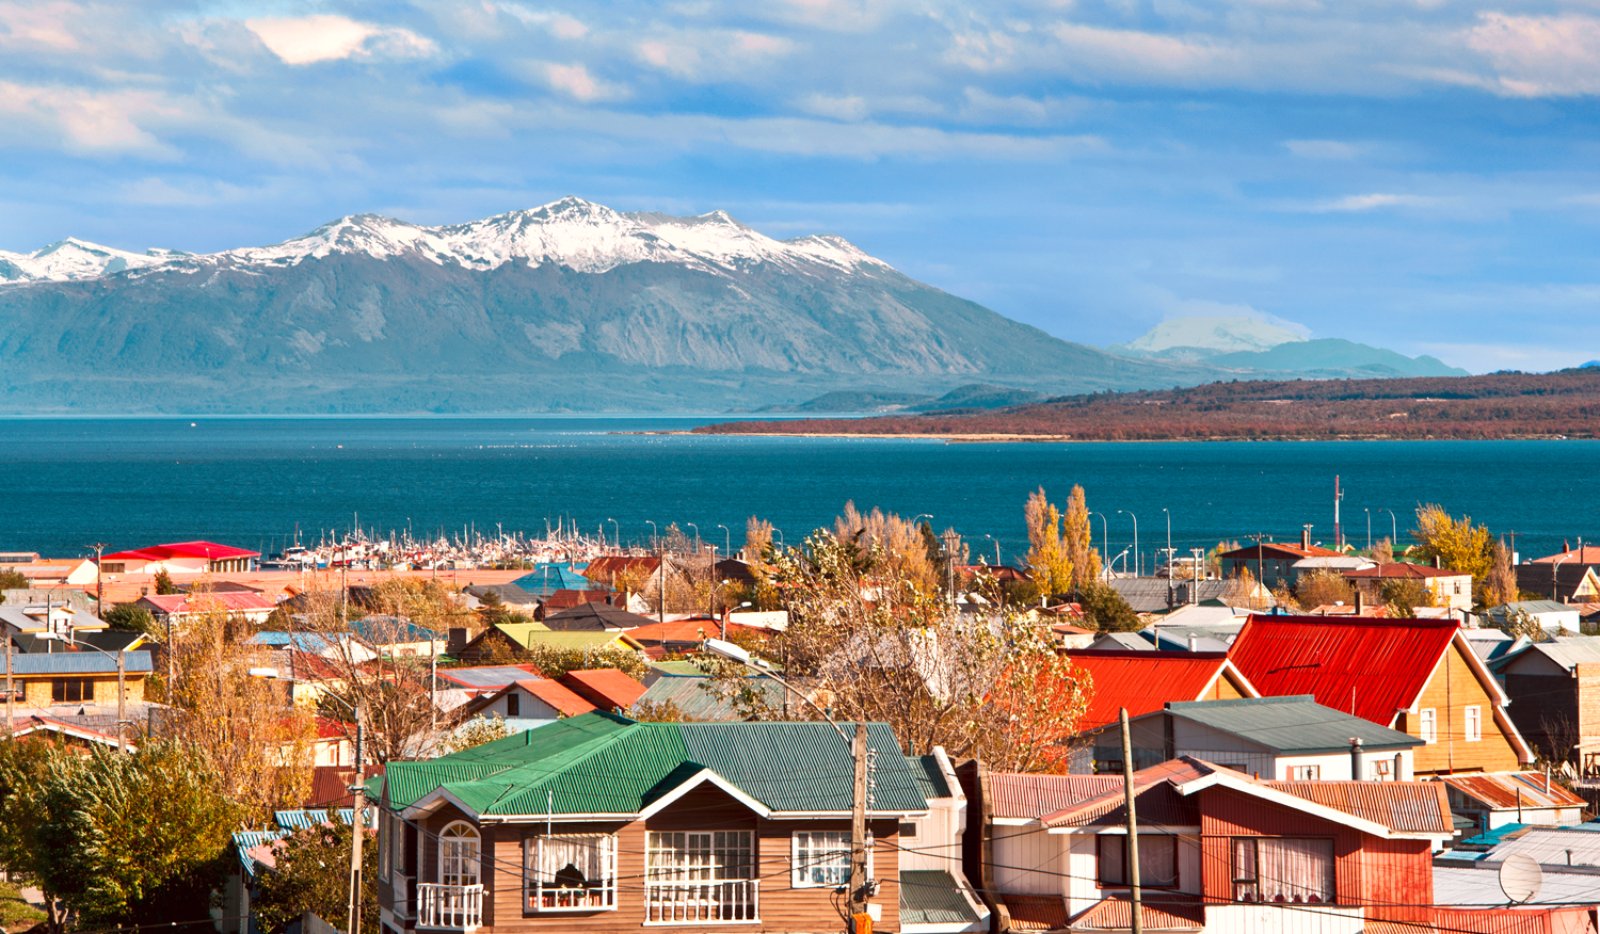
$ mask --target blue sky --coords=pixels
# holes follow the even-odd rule
[[[98,3],[75,0],[0,0],[0,249],[30,250],[69,234],[126,248],[209,250],[280,241],[342,214],[375,211],[427,224],[463,220],[576,194],[619,208],[695,213],[721,208],[772,236],[838,232],[912,275],[1068,339],[1102,345],[1131,339],[1166,317],[1195,313],[1255,312],[1305,324],[1314,333],[1436,355],[1469,369],[1547,369],[1600,357],[1600,4],[1369,0],[864,2],[832,0],[559,4],[528,2]]]

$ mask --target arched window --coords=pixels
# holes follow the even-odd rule
[[[481,836],[476,827],[464,821],[455,821],[444,827],[439,838],[439,883],[446,885],[474,885],[480,883],[481,851]]]

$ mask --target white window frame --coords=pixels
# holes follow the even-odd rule
[[[615,834],[589,833],[585,834],[553,834],[532,836],[525,840],[524,869],[525,910],[535,914],[617,911],[617,838]],[[544,848],[546,841],[589,841],[598,845],[602,851],[603,874],[599,884],[581,888],[565,888],[546,884],[539,869],[543,864]]]
[[[1425,744],[1435,744],[1437,740],[1437,712],[1435,708],[1423,708],[1419,710],[1418,723],[1418,734]]]
[[[457,820],[447,824],[439,833],[437,875],[438,883],[442,885],[468,886],[482,884],[482,835],[480,829],[469,822]],[[473,844],[471,856],[466,852],[468,840]]]
[[[791,888],[822,888],[841,889],[848,885],[852,852],[850,831],[794,831],[791,835]],[[812,870],[824,867],[823,860],[843,854],[843,876],[836,882],[825,878],[818,880],[813,877]],[[866,870],[868,878],[873,876],[874,858],[872,842],[869,836],[866,851]],[[835,872],[840,868],[835,864],[831,867]]]
[[[1306,765],[1290,765],[1289,770],[1289,781],[1320,781],[1320,765],[1314,764]]]
[[[1463,709],[1465,742],[1478,742],[1482,740],[1482,708],[1478,705],[1469,705]]]

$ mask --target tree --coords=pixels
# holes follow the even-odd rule
[[[1108,584],[1097,581],[1082,587],[1077,594],[1086,626],[1105,632],[1129,632],[1141,630],[1145,625],[1120,593]]]
[[[348,911],[353,827],[342,822],[317,824],[301,829],[274,846],[274,865],[259,873],[259,893],[252,903],[256,918],[269,934],[281,934],[310,911],[343,929]],[[374,934],[380,930],[377,894],[378,848],[369,841],[362,854],[361,929],[364,934]]]
[[[1074,485],[1070,493],[1063,521],[1062,545],[1066,558],[1072,569],[1073,587],[1080,588],[1091,582],[1100,580],[1103,559],[1093,544],[1090,513],[1087,508],[1085,491],[1081,485]]]
[[[1348,605],[1354,603],[1355,595],[1354,589],[1342,575],[1330,570],[1320,569],[1301,575],[1294,588],[1295,601],[1303,608],[1309,610],[1321,606],[1328,606],[1342,604]]]
[[[55,914],[56,892],[50,880],[40,877],[36,869],[44,847],[42,835],[45,813],[40,799],[54,759],[61,752],[54,743],[36,736],[27,737],[0,743],[0,868],[12,875],[31,878],[41,889],[50,912],[48,919],[52,931],[60,931],[61,919]]]
[[[1408,578],[1392,578],[1383,582],[1379,592],[1387,609],[1388,616],[1392,618],[1414,618],[1418,607],[1433,607],[1433,594],[1421,581]]]
[[[20,572],[12,569],[0,570],[0,591],[16,589],[27,589],[30,585],[27,577]]]
[[[1386,537],[1378,540],[1371,549],[1370,556],[1373,561],[1380,564],[1394,563],[1395,558],[1393,547],[1393,542]]]
[[[154,577],[154,587],[157,595],[168,595],[177,593],[177,589],[170,576],[167,571],[164,569],[157,572]]]
[[[137,632],[154,637],[162,634],[153,615],[145,608],[133,603],[115,604],[105,611],[102,618],[112,629],[131,632]]]
[[[43,815],[32,873],[88,926],[209,921],[209,892],[221,881],[232,833],[247,811],[231,800],[219,770],[203,751],[180,743],[150,742],[131,755],[101,749],[87,757],[64,753],[54,756],[37,800]]]
[[[1025,504],[1024,515],[1030,547],[1026,557],[1029,573],[1042,594],[1051,595],[1066,593],[1072,590],[1074,581],[1074,569],[1061,535],[1059,509],[1049,502],[1045,489],[1041,486],[1029,496]]]
[[[468,749],[504,738],[510,734],[504,719],[496,717],[478,717],[470,720],[457,729],[448,741],[443,744],[445,753],[453,753]]]
[[[770,522],[751,515],[747,521],[743,553],[746,561],[753,563],[764,561],[767,554],[773,547],[773,539],[774,525]]]
[[[925,594],[938,594],[943,586],[939,555],[941,546],[936,537],[931,544],[920,526],[893,513],[885,513],[877,507],[867,514],[860,513],[853,502],[847,502],[842,513],[835,521],[833,535],[837,540],[850,543],[864,553],[878,548],[877,565],[883,573],[907,582]]]
[[[1492,547],[1492,558],[1490,571],[1484,586],[1484,606],[1496,606],[1514,602],[1519,599],[1520,595],[1510,551],[1502,540],[1496,540]]]
[[[1475,594],[1480,597],[1493,566],[1493,539],[1488,528],[1472,524],[1470,516],[1452,517],[1437,503],[1418,506],[1416,514],[1417,526],[1413,533],[1419,544],[1419,553],[1424,560],[1438,562],[1441,566],[1472,576]]]

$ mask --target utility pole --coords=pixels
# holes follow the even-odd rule
[[[1190,604],[1199,604],[1199,587],[1202,577],[1202,563],[1204,551],[1202,548],[1190,548],[1193,561],[1192,569],[1194,584],[1191,595]]]
[[[1340,485],[1340,479],[1337,474],[1335,478],[1334,501],[1334,533],[1336,550],[1343,551],[1343,534],[1340,519],[1340,505],[1343,495]]]
[[[1142,934],[1141,903],[1141,885],[1139,867],[1137,822],[1133,778],[1134,773],[1128,712],[1123,707],[1120,711],[1121,738],[1122,742],[1127,839],[1125,848],[1126,866],[1126,876],[1131,892],[1131,934]]]
[[[365,805],[365,789],[363,777],[364,705],[357,703],[354,708],[356,724],[355,762],[356,767],[355,782],[351,788],[353,795],[352,840],[347,932],[355,934],[360,931],[361,918],[363,822],[363,813]]]
[[[6,709],[7,739],[14,738],[14,693],[12,652],[13,642],[11,633],[8,627],[5,636],[6,691]]]
[[[852,932],[858,930],[860,920],[867,912],[867,860],[868,854],[867,831],[868,751],[867,728],[865,722],[857,722],[852,746],[854,765],[849,892],[849,904]]]
[[[103,621],[104,616],[103,585],[101,567],[103,552],[106,545],[102,543],[96,543],[90,546],[95,552],[96,574],[96,617]]]

